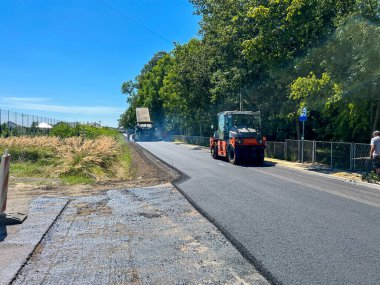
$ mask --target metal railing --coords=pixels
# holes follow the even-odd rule
[[[325,165],[335,169],[349,170],[356,172],[370,172],[372,169],[372,163],[369,158],[370,146],[369,144],[339,142],[290,140],[286,140],[285,142],[276,142],[268,141],[267,143],[266,156],[274,158],[300,162],[317,163]]]
[[[43,127],[39,127],[39,123],[44,123],[45,127],[47,125],[53,126],[61,122],[64,122],[73,126],[77,125],[79,122],[67,122],[65,121],[38,115],[34,115],[12,111],[8,110],[0,109],[0,137],[9,136],[35,135],[43,135],[48,133],[49,129]]]
[[[0,109],[0,136],[17,135],[32,135],[40,133],[46,133],[47,129],[38,128],[38,124],[42,123],[46,123],[48,125],[53,126],[62,121],[55,119],[41,116],[22,113],[8,110]]]
[[[372,169],[372,162],[369,158],[370,146],[369,144],[336,142],[301,140],[286,140],[285,142],[267,141],[266,148],[266,157],[304,163],[317,163],[336,169],[347,170],[355,172],[370,172]],[[209,137],[175,135],[170,138],[173,141],[178,141],[186,143],[209,147]]]
[[[55,125],[63,120],[59,120],[51,118],[41,116],[37,115],[33,115],[12,111],[8,110],[0,109],[0,124],[6,124],[12,126],[27,127],[31,127],[34,121],[35,122],[41,123],[43,122],[51,125]]]

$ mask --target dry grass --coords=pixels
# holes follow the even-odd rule
[[[31,161],[41,164],[41,167],[45,169],[44,173],[49,173],[49,177],[61,177],[67,175],[75,175],[84,176],[93,180],[100,181],[115,179],[128,179],[130,176],[130,160],[127,148],[119,143],[112,137],[105,136],[94,139],[87,139],[80,137],[73,137],[64,139],[60,139],[56,137],[25,137],[20,137],[0,138],[0,150],[9,149],[13,161],[23,162],[27,163]]]
[[[16,137],[0,138],[0,146],[3,148],[15,148],[13,147],[20,148],[31,148],[35,147],[50,148],[56,149],[61,143],[61,141],[56,137],[42,136],[38,137],[20,136],[21,137]]]

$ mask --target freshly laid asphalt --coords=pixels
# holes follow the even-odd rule
[[[165,162],[185,174],[188,178],[177,182],[177,186],[190,201],[229,238],[245,257],[250,260],[268,280],[274,284],[380,284],[380,192],[379,188],[341,181],[324,176],[279,166],[272,163],[266,163],[262,166],[234,166],[223,160],[213,160],[208,152],[198,147],[191,147],[165,142],[141,142],[140,145]]]

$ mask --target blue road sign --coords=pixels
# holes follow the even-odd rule
[[[301,111],[299,118],[299,122],[300,121],[302,122],[307,121],[307,109],[305,106]]]

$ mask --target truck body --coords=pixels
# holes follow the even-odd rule
[[[218,128],[210,139],[210,148],[211,154],[214,159],[221,158],[227,158],[230,163],[237,164],[245,161],[260,164],[264,163],[264,153],[266,145],[266,138],[261,135],[261,121],[260,112],[244,111],[225,111],[218,114]]]
[[[162,136],[159,131],[155,126],[154,128],[153,122],[150,117],[149,110],[148,108],[136,108],[136,119],[137,123],[135,127],[135,133],[134,140],[137,141],[149,141],[160,140]]]

